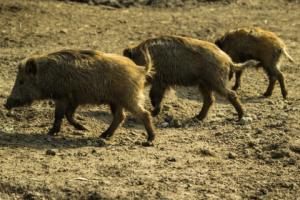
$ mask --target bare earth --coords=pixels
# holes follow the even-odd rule
[[[297,1],[269,0],[241,0],[231,4],[207,3],[181,8],[132,7],[127,9],[114,9],[86,4],[36,0],[0,0],[0,199],[289,199],[300,199],[300,193],[300,53],[300,5]],[[14,83],[18,62],[27,56],[35,54],[41,54],[67,48],[95,49],[107,52],[119,53],[129,45],[136,44],[149,37],[165,34],[183,35],[212,41],[228,30],[245,26],[258,26],[276,32],[286,43],[290,54],[297,63],[289,63],[286,58],[282,60],[282,70],[286,77],[289,96],[287,100],[283,100],[277,83],[272,98],[260,98],[267,86],[267,79],[262,70],[249,69],[243,76],[242,87],[239,91],[247,116],[245,124],[239,124],[233,107],[219,97],[205,122],[194,122],[190,119],[199,112],[202,104],[201,96],[196,88],[176,88],[168,93],[164,101],[163,111],[155,120],[157,136],[154,147],[144,147],[140,144],[146,139],[144,127],[129,113],[126,122],[109,141],[103,141],[97,138],[109,125],[111,118],[107,106],[96,106],[80,107],[75,117],[90,130],[84,132],[76,130],[64,121],[61,133],[52,139],[45,134],[52,125],[54,106],[49,101],[37,102],[30,107],[19,108],[9,112],[2,107]],[[152,108],[147,97],[147,109]]]

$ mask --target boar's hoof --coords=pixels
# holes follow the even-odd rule
[[[153,109],[151,113],[152,117],[156,117],[160,112],[160,108],[156,108],[154,109]]]
[[[265,92],[263,95],[265,98],[269,97],[273,94],[270,92]]]
[[[47,134],[51,136],[57,135],[57,134],[60,130],[57,128],[54,127],[50,129]]]
[[[100,135],[100,138],[107,139],[109,139],[112,135],[112,133],[106,131],[104,132]]]
[[[283,91],[282,94],[283,98],[286,99],[287,99],[288,92],[287,91]]]
[[[203,121],[206,116],[198,114],[199,115],[197,115],[194,117],[193,118],[194,121]]]
[[[236,91],[237,90],[239,86],[234,85],[232,88],[232,90]]]

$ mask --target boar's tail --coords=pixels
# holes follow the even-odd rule
[[[151,56],[149,51],[149,47],[145,46],[147,47],[144,47],[144,49],[141,49],[142,52],[146,62],[145,66],[146,82],[146,86],[151,84],[153,79],[153,77],[152,77],[154,72],[152,71],[153,69],[153,64]]]
[[[146,74],[149,74],[152,68],[153,62],[152,64],[152,59],[150,54],[149,49],[148,47],[144,47],[146,48],[142,49],[142,52],[144,56],[146,62],[145,71],[146,69]]]
[[[288,58],[288,60],[294,63],[295,63],[294,59],[290,56],[285,47],[283,50],[284,55]]]
[[[261,63],[259,61],[255,60],[249,60],[243,63],[233,63],[232,65],[232,69],[230,70],[237,71],[241,71],[245,69],[245,68],[252,67],[259,67],[257,66]]]

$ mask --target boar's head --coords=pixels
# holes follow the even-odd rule
[[[127,48],[123,50],[123,54],[124,56],[129,58],[133,61],[134,61],[136,65],[143,66],[147,65],[146,60],[142,51],[140,47],[135,47],[137,48]]]
[[[35,100],[40,98],[40,94],[38,85],[37,80],[38,66],[36,60],[33,58],[29,58],[28,60],[21,63],[18,67],[18,71],[14,86],[9,97],[8,97],[7,101],[4,106],[8,109],[21,106],[29,105]]]

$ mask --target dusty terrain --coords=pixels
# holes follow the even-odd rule
[[[231,4],[213,3],[200,3],[195,6],[167,8],[148,7],[144,6],[116,9],[110,7],[58,1],[32,0],[1,0],[0,7],[0,199],[300,199],[300,189],[300,58],[300,5],[297,1],[269,0],[237,1]],[[53,105],[47,101],[37,102],[30,107],[19,108],[9,112],[4,109],[3,105],[10,92],[14,82],[18,62],[29,55],[45,53],[66,48],[98,49],[107,52],[121,53],[123,48],[141,41],[149,37],[164,34],[186,35],[211,41],[228,30],[243,26],[258,26],[275,32],[286,42],[290,55],[296,60],[295,64],[283,59],[282,70],[286,77],[289,96],[287,100],[283,100],[277,83],[273,96],[269,98],[259,98],[267,86],[267,78],[261,70],[247,70],[242,79],[242,87],[239,92],[248,117],[244,124],[237,123],[234,108],[219,97],[205,122],[194,122],[190,119],[200,110],[202,102],[199,92],[194,88],[176,88],[168,93],[164,101],[163,112],[154,120],[157,136],[154,147],[144,147],[140,144],[146,139],[144,127],[129,114],[125,123],[110,141],[103,141],[98,139],[99,134],[106,129],[111,119],[107,106],[93,106],[81,107],[75,116],[90,130],[85,132],[75,130],[65,122],[59,136],[52,138],[45,135],[53,120]],[[151,108],[147,97],[147,109]]]

